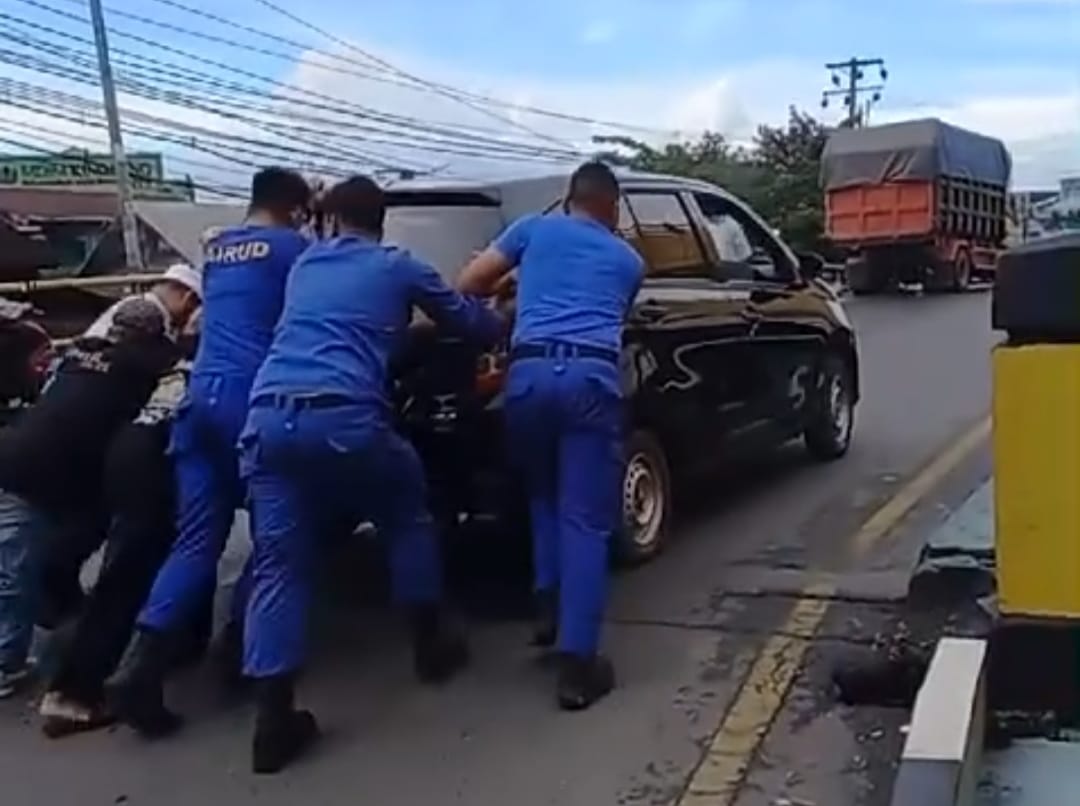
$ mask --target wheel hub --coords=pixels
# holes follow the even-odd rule
[[[839,437],[844,437],[850,428],[851,418],[851,412],[846,388],[842,378],[834,375],[830,380],[829,389],[829,408],[834,431]]]
[[[657,473],[645,456],[640,453],[631,457],[626,468],[623,487],[623,511],[625,524],[634,542],[640,545],[647,545],[653,542],[663,518],[664,506],[662,489]]]

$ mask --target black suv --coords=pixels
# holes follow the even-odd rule
[[[625,525],[615,544],[624,562],[643,562],[662,549],[671,510],[671,481],[802,436],[812,455],[823,460],[837,459],[848,450],[859,392],[857,353],[852,325],[834,291],[817,277],[823,265],[815,255],[797,257],[744,203],[717,187],[702,182],[666,176],[624,174],[620,233],[644,256],[648,272],[626,328],[622,366],[629,411],[623,493]],[[396,390],[404,428],[413,439],[429,471],[436,511],[454,528],[497,523],[503,532],[524,534],[525,505],[514,475],[507,470],[502,440],[501,381],[506,355],[474,355],[465,345],[416,326],[397,375]],[[390,188],[386,237],[436,266],[448,280],[511,221],[522,214],[559,212],[568,175],[482,183],[402,185]]]

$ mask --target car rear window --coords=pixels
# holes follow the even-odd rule
[[[434,266],[445,280],[452,281],[475,252],[486,247],[502,229],[503,220],[497,201],[483,194],[463,192],[428,192],[418,193],[388,193],[388,208],[384,231],[384,241],[409,250],[412,254]]]

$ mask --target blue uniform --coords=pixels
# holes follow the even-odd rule
[[[512,345],[512,363],[507,381],[505,411],[510,449],[525,474],[529,494],[534,546],[534,570],[537,590],[559,593],[559,650],[588,657],[597,650],[606,593],[608,539],[620,525],[620,481],[622,473],[623,410],[618,363],[624,321],[643,277],[643,260],[627,243],[596,222],[574,215],[529,216],[509,226],[493,246],[518,268],[517,316]]]
[[[248,225],[226,230],[208,245],[203,278],[204,299],[200,342],[186,395],[176,414],[170,449],[174,457],[178,491],[177,539],[156,580],[139,619],[139,626],[166,631],[181,623],[215,582],[217,564],[231,528],[236,509],[244,503],[244,489],[239,477],[237,443],[246,418],[251,385],[269,347],[283,303],[286,280],[294,261],[309,244],[299,233],[289,228]],[[243,607],[245,583],[242,579],[234,601],[237,608]]]
[[[320,529],[369,518],[389,540],[393,587],[397,600],[412,604],[435,602],[441,597],[441,569],[434,525],[427,508],[424,472],[414,449],[393,430],[387,364],[406,332],[414,305],[420,308],[439,325],[482,342],[495,342],[502,331],[501,319],[478,300],[465,297],[448,288],[434,270],[406,253],[359,236],[345,236],[314,245],[297,263],[288,281],[285,307],[270,352],[253,386],[248,424],[241,439],[243,472],[248,482],[253,522],[254,562],[252,588],[245,625],[245,673],[256,678],[293,672],[303,661],[311,560]]]

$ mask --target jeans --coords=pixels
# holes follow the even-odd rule
[[[21,498],[0,489],[0,671],[17,671],[25,665],[32,637],[38,598],[36,564],[45,521],[37,511]]]

